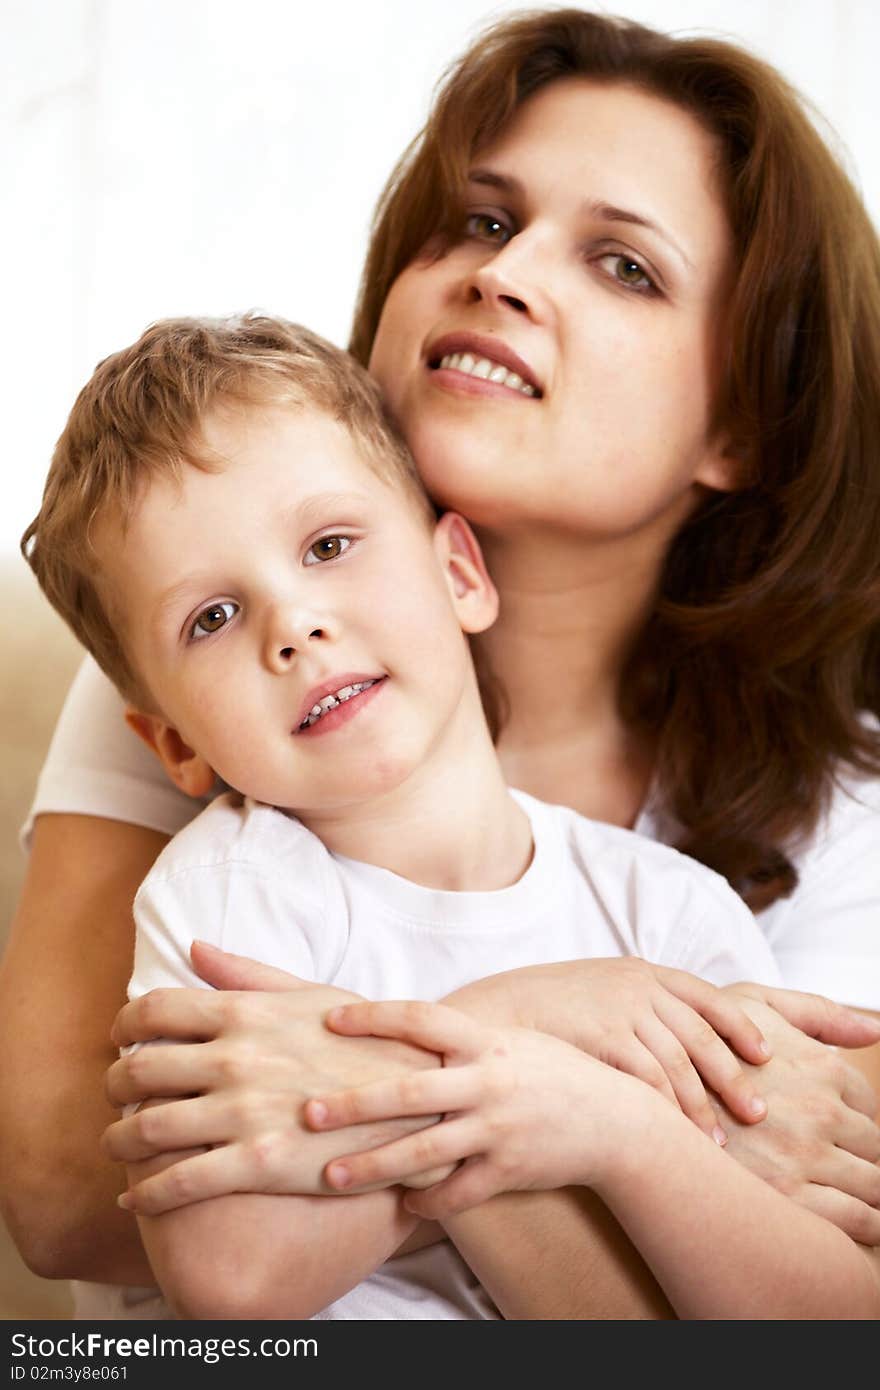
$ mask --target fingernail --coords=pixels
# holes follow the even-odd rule
[[[752,1097],[748,1103],[748,1109],[751,1114],[757,1116],[764,1115],[767,1109],[766,1102],[759,1097]]]
[[[124,1210],[129,1211],[134,1210],[134,1202],[131,1196],[128,1192],[120,1194],[117,1198],[117,1205]]]
[[[326,1120],[328,1111],[326,1105],[322,1102],[314,1100],[309,1102],[309,1118],[313,1123],[320,1124]]]
[[[728,1138],[727,1134],[720,1126],[716,1125],[712,1132],[712,1137],[716,1144],[720,1146],[726,1145]]]
[[[328,1169],[327,1175],[329,1180],[334,1187],[345,1187],[351,1182],[351,1175],[349,1169],[343,1165],[334,1163]]]
[[[337,1006],[329,1011],[327,1015],[327,1022],[331,1023],[336,1023],[343,1017],[344,1011],[344,1006]]]
[[[759,1050],[764,1056],[769,1058],[772,1054],[771,1048],[768,1042],[762,1039],[759,1045]]]

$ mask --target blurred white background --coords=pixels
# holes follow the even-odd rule
[[[3,434],[0,556],[14,552],[21,531],[36,510],[51,450],[76,393],[100,358],[135,338],[149,321],[168,314],[224,313],[259,307],[302,320],[339,343],[345,342],[372,206],[394,161],[424,119],[432,86],[444,68],[489,19],[526,6],[455,0],[431,7],[405,0],[147,0],[0,0],[3,216]],[[880,216],[880,186],[875,61],[880,41],[880,7],[872,0],[623,0],[607,8],[668,30],[697,30],[730,36],[772,60],[830,121],[876,221]]]

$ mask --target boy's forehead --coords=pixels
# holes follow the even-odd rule
[[[337,489],[339,479],[349,480],[364,492],[375,493],[378,487],[400,489],[392,465],[382,468],[382,450],[366,444],[346,424],[318,406],[280,400],[259,403],[220,403],[203,420],[197,453],[213,472],[240,465],[268,474],[274,472],[279,486],[304,494]]]

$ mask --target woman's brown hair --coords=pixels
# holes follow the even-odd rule
[[[433,238],[455,238],[462,223],[460,191],[472,155],[500,132],[520,104],[546,83],[572,76],[633,84],[690,111],[716,137],[735,245],[736,277],[726,324],[726,362],[716,410],[748,463],[746,483],[736,494],[711,495],[678,535],[667,558],[657,607],[631,656],[620,697],[626,718],[659,736],[658,778],[666,809],[682,827],[679,847],[723,873],[755,909],[791,891],[797,880],[788,856],[817,823],[842,764],[871,774],[880,771],[880,742],[862,712],[880,710],[880,249],[859,196],[790,87],[772,68],[735,46],[713,40],[672,38],[629,21],[569,9],[528,12],[492,26],[446,74],[426,126],[394,171],[378,206],[353,332],[352,351],[366,363],[387,292],[396,277]]]

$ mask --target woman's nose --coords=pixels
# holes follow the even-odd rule
[[[283,673],[289,669],[297,654],[303,655],[305,648],[328,639],[329,632],[326,620],[313,612],[285,606],[274,611],[267,626],[264,644],[264,654],[267,666],[274,671]]]
[[[466,288],[466,295],[470,303],[483,302],[499,309],[525,315],[536,320],[545,320],[549,312],[549,298],[547,289],[542,280],[542,260],[536,246],[526,245],[525,236],[521,234],[492,255],[477,269],[471,271]]]

